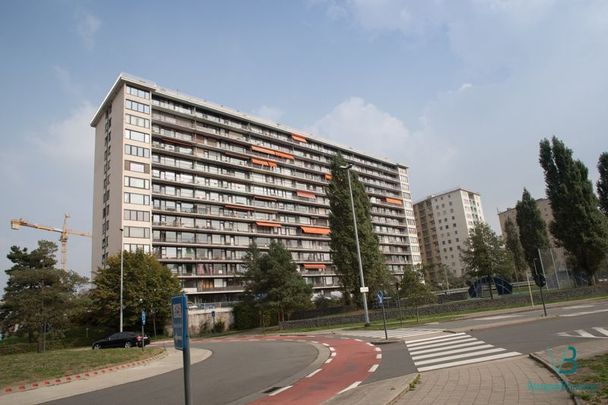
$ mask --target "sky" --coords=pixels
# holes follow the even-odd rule
[[[3,94],[0,98],[0,182],[3,192],[0,214],[0,288],[4,287],[10,262],[5,258],[12,244],[33,249],[39,239],[57,240],[59,235],[27,228],[11,231],[9,220],[21,217],[35,223],[61,227],[64,213],[70,213],[69,228],[90,232],[92,225],[94,131],[88,122],[121,71],[153,81],[159,85],[297,128],[307,133],[409,166],[414,201],[460,186],[480,193],[487,222],[498,232],[497,211],[514,206],[525,186],[536,199],[544,196],[544,177],[538,162],[538,144],[542,138],[557,136],[588,166],[591,181],[597,181],[597,158],[608,149],[608,116],[606,106],[608,87],[608,2],[601,0],[296,0],[159,1],[21,0],[0,3],[0,83]],[[85,237],[70,237],[68,267],[90,277],[91,240]]]

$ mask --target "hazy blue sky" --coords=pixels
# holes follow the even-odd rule
[[[431,0],[173,1],[20,1],[0,3],[0,70],[1,76],[0,165],[3,194],[0,221],[0,270],[9,268],[5,255],[12,244],[34,248],[38,238],[58,239],[56,235],[28,229],[10,231],[9,218],[23,217],[38,223],[61,226],[64,212],[70,212],[73,229],[91,230],[93,158],[93,131],[87,124],[119,72],[128,72],[171,88],[246,112],[259,115],[410,166],[414,200],[460,185],[480,193],[488,222],[497,230],[496,210],[514,206],[525,185],[536,198],[544,195],[543,175],[537,161],[539,140],[557,134],[589,168],[593,181],[597,179],[596,162],[600,152],[608,150],[608,1],[575,0]],[[90,276],[90,240],[74,237],[69,241],[69,267]],[[7,277],[0,271],[0,288]]]

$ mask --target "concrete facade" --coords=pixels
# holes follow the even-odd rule
[[[93,271],[105,265],[108,255],[117,254],[122,249],[133,251],[140,249],[154,254],[176,274],[190,301],[196,304],[231,301],[242,291],[243,257],[249,244],[254,241],[264,251],[272,239],[278,239],[290,250],[300,272],[313,287],[315,294],[330,295],[340,287],[330,258],[328,221],[329,205],[324,188],[330,179],[329,167],[332,156],[339,152],[350,163],[364,185],[371,202],[373,224],[389,269],[396,275],[402,274],[405,266],[421,263],[407,167],[307,135],[299,131],[165,88],[149,81],[121,73],[90,123],[95,129],[95,157],[92,260]]]
[[[430,271],[429,275],[434,282],[445,283],[445,270],[450,271],[456,276],[462,276],[465,271],[460,255],[471,229],[479,222],[485,222],[480,195],[474,192],[461,188],[457,188],[449,191],[430,196],[414,204],[414,209],[418,230],[422,262]]]

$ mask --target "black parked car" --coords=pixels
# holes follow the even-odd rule
[[[95,341],[92,345],[92,349],[96,350],[97,349],[119,347],[129,348],[135,346],[142,347],[142,341],[144,345],[148,345],[150,342],[149,336],[144,336],[143,340],[141,335],[133,332],[119,332],[111,335],[106,338]]]

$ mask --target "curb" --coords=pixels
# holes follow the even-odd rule
[[[545,368],[551,372],[555,376],[556,376],[561,383],[569,394],[571,398],[576,405],[583,405],[583,403],[574,393],[571,389],[567,380],[558,372],[546,361],[539,356],[534,353],[530,353],[528,357],[539,363]]]
[[[489,329],[494,328],[506,326],[516,325],[539,321],[561,318],[559,315],[554,315],[550,316],[537,318],[526,318],[522,319],[496,323],[480,325],[474,325],[466,327],[456,328],[443,330],[444,332],[449,333],[456,333]]]
[[[122,363],[99,369],[95,369],[75,374],[67,375],[60,377],[48,379],[32,383],[22,384],[14,386],[3,387],[0,392],[0,397],[6,395],[19,392],[23,392],[45,387],[68,383],[85,379],[88,379],[96,376],[118,371],[124,369],[146,364],[164,357],[168,354],[165,348],[163,351],[156,355],[146,359],[132,362]]]

